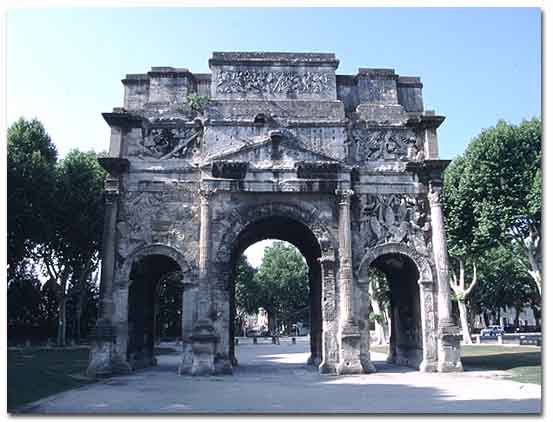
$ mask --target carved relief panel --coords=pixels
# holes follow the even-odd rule
[[[187,127],[155,126],[143,128],[142,139],[138,142],[142,148],[139,153],[139,158],[152,158],[161,160],[170,159],[188,159],[193,158],[199,155],[201,147],[203,135],[203,128],[200,124],[199,126]]]
[[[429,255],[430,230],[429,211],[424,197],[405,194],[387,194],[379,195],[367,194],[361,196],[359,206],[359,230],[363,244],[365,250],[387,243],[404,243],[422,255]]]
[[[179,189],[166,189],[162,182],[159,191],[127,191],[121,199],[117,227],[118,240],[117,245],[117,252],[120,259],[124,259],[137,248],[143,246],[154,243],[159,243],[175,247],[180,250],[190,249],[192,256],[188,257],[192,263],[195,259],[195,244],[197,240],[198,222],[197,207],[192,193]]]
[[[267,96],[300,96],[303,94],[323,94],[332,92],[331,83],[333,75],[325,72],[314,71],[300,72],[293,71],[255,70],[223,70],[218,73],[216,79],[216,94],[233,94]]]
[[[385,129],[363,128],[352,128],[349,135],[350,149],[350,156],[353,161],[360,164],[367,163],[373,161],[419,161],[424,159],[424,149],[421,140],[417,138],[414,132],[408,129]]]

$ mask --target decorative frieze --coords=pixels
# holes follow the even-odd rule
[[[318,72],[310,71],[303,73],[296,72],[274,71],[236,70],[230,70],[226,71],[222,71],[217,75],[216,84],[216,92],[224,94],[244,94],[253,93],[263,95],[290,95],[313,94],[321,94],[330,90],[330,80],[333,75],[323,72]]]

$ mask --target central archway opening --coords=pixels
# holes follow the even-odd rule
[[[269,311],[267,315],[267,333],[254,333],[254,335],[269,335],[272,341],[272,337],[283,333],[299,335],[303,334],[308,322],[309,354],[308,364],[319,365],[322,355],[322,320],[321,297],[322,293],[321,270],[319,260],[321,256],[321,250],[316,237],[306,225],[292,218],[280,216],[273,216],[258,220],[248,225],[240,234],[232,247],[231,258],[231,263],[233,270],[230,297],[230,321],[237,321],[236,296],[236,283],[237,271],[245,250],[258,242],[269,239],[287,242],[297,249],[305,261],[308,283],[308,290],[303,292],[308,298],[303,298],[308,305],[307,309],[297,306],[297,315],[287,315],[281,318]],[[229,336],[229,354],[233,365],[241,364],[235,341],[237,333],[241,333],[237,325],[231,322]]]
[[[369,267],[370,279],[371,284],[376,280],[380,285],[372,289],[374,296],[378,294],[375,290],[379,290],[382,297],[378,299],[387,303],[381,304],[380,309],[389,308],[389,316],[381,319],[381,323],[386,324],[387,318],[389,326],[385,328],[389,335],[388,362],[418,369],[423,357],[422,319],[420,305],[420,296],[418,280],[420,275],[416,265],[409,257],[400,253],[389,253],[381,255],[374,260]],[[374,312],[375,306],[371,306]],[[381,315],[386,315],[383,311]]]

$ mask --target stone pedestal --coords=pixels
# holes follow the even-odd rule
[[[190,371],[191,375],[210,375],[215,373],[215,348],[218,338],[211,323],[207,321],[203,322],[198,322],[191,337],[193,357],[192,365]]]
[[[99,378],[108,377],[113,374],[112,360],[114,353],[114,342],[107,340],[101,340],[93,340],[91,344],[89,365],[86,371],[86,375],[93,378]]]
[[[192,371],[193,361],[193,357],[192,342],[184,342],[183,345],[183,350],[182,359],[178,369],[178,375],[190,374]]]
[[[369,354],[361,357],[361,364],[364,373],[372,373],[376,372],[376,369],[370,358],[370,352]]]
[[[216,355],[215,357],[214,364],[214,372],[215,374],[226,375],[231,375],[233,372],[233,365],[230,358],[227,357],[229,356],[220,356]]]
[[[322,361],[320,357],[318,356],[310,355],[308,359],[307,360],[307,365],[310,365],[319,367]]]
[[[87,376],[94,378],[108,377],[112,375],[130,373],[132,369],[125,359],[117,353],[113,328],[109,321],[103,320],[99,320],[91,337],[91,344],[89,364],[86,373]]]
[[[431,361],[424,359],[423,360],[419,366],[419,372],[428,373],[432,372],[436,372],[438,366],[436,361]]]
[[[461,330],[456,325],[451,325],[449,326],[439,327],[438,336],[438,363],[437,368],[438,372],[459,372],[464,370],[461,362],[461,355],[460,342],[462,337]]]
[[[358,327],[352,324],[346,324],[342,329],[340,335],[341,344],[340,353],[340,361],[336,369],[337,374],[341,375],[346,374],[360,374],[365,371],[361,362],[360,356],[361,336]]]

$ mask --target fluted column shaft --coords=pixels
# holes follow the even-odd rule
[[[115,266],[116,228],[118,208],[118,201],[119,193],[117,183],[111,180],[105,184],[111,188],[105,190],[104,194],[105,204],[105,214],[102,243],[101,278],[100,284],[101,288],[101,299],[102,308],[100,313],[100,317],[105,320],[111,320],[114,311],[113,298],[113,283]]]
[[[342,317],[345,321],[347,325],[354,325],[355,321],[352,285],[353,281],[352,262],[351,237],[351,214],[350,210],[351,202],[352,190],[347,189],[335,191],[338,196],[339,244],[339,249],[340,265],[339,270],[340,290],[342,293],[341,301]]]
[[[449,275],[449,268],[447,246],[444,221],[443,212],[440,200],[441,187],[438,185],[430,185],[428,197],[430,205],[430,211],[432,226],[432,246],[438,281],[438,317],[440,326],[449,326],[453,324],[451,316],[452,311],[451,307],[450,288],[448,279]]]
[[[209,317],[210,297],[209,278],[210,247],[211,235],[210,207],[209,203],[211,192],[204,190],[199,190],[200,200],[200,227],[199,250],[199,299],[198,320],[207,320]]]

